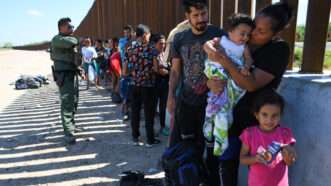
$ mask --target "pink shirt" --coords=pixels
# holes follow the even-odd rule
[[[275,159],[271,163],[267,165],[258,163],[251,165],[249,169],[248,182],[248,186],[288,186],[288,168],[283,159],[281,153],[278,153]],[[278,142],[282,144],[294,144],[296,141],[292,134],[291,129],[282,127],[277,127],[274,131],[269,133],[265,132],[258,128],[258,126],[254,126],[244,130],[240,137],[242,143],[249,147],[250,151],[250,155],[255,156],[259,150],[264,149],[266,150],[268,146],[274,141]]]

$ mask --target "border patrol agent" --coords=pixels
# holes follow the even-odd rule
[[[52,67],[54,80],[59,88],[61,108],[61,119],[64,131],[65,137],[65,142],[68,144],[74,144],[76,141],[74,134],[74,132],[78,132],[79,128],[75,127],[75,123],[74,116],[77,110],[78,98],[78,69],[79,65],[76,61],[78,57],[76,52],[76,47],[79,43],[79,39],[73,36],[73,26],[70,24],[71,20],[70,18],[63,18],[58,21],[59,34],[53,37],[51,44],[51,58],[54,62],[54,65]]]

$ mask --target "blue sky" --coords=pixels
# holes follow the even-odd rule
[[[92,5],[94,1],[92,0],[2,0],[0,8],[0,23],[1,27],[0,32],[0,47],[6,42],[10,42],[15,45],[19,45],[34,42],[38,42],[48,40],[57,33],[57,22],[60,17],[71,17],[73,24],[77,27],[81,21],[85,16]],[[308,0],[299,0],[298,24],[305,24],[306,13]]]
[[[76,26],[78,26],[80,22],[85,16],[92,5],[94,1],[92,0],[2,0],[0,7],[0,23],[1,27],[0,32],[0,46],[2,46],[4,42],[10,42],[17,45],[48,40],[57,33],[57,22],[60,17],[71,17],[72,23]]]

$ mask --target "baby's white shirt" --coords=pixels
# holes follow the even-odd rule
[[[236,64],[241,66],[244,65],[243,62],[243,56],[245,48],[245,44],[239,45],[230,40],[227,36],[222,36],[220,41],[220,45],[224,48],[227,55],[229,57],[234,60],[232,61],[236,63]]]

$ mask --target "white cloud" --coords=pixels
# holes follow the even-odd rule
[[[42,16],[43,15],[40,11],[31,9],[26,12],[28,15],[35,16]]]

